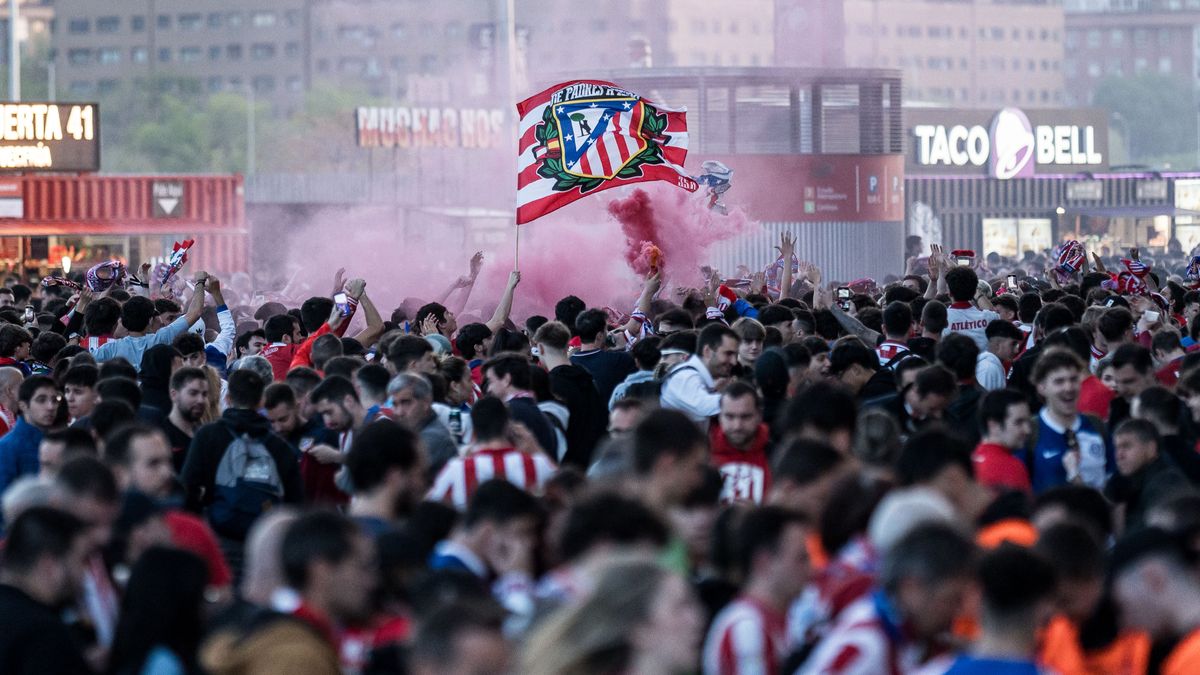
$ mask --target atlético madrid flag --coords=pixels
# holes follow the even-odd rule
[[[685,109],[671,109],[653,104],[637,94],[606,81],[580,80],[555,85],[517,104],[520,121],[517,206],[517,224],[527,223],[583,197],[610,188],[645,181],[668,181],[688,191],[695,191],[699,185],[683,170],[688,141]]]

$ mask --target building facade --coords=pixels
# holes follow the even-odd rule
[[[61,94],[83,100],[116,91],[122,87],[162,78],[185,93],[253,92],[280,113],[293,110],[310,86],[308,13],[306,0],[259,0],[237,5],[221,0],[127,0],[117,3],[98,3],[85,0],[58,0],[52,38]]]
[[[1081,11],[1067,12],[1065,29],[1067,56],[1064,60],[1068,104],[1089,105],[1094,99],[1097,89],[1106,78],[1129,77],[1148,73],[1174,77],[1200,83],[1200,0],[1142,0],[1137,2],[1116,2],[1081,5]]]
[[[1003,105],[1060,105],[1065,97],[1063,66],[1064,15],[1062,5],[1051,0],[966,0],[959,2],[929,0],[778,0],[776,12],[783,20],[781,30],[798,30],[797,40],[776,35],[776,63],[786,65],[897,68],[904,73],[906,102],[979,107]]]

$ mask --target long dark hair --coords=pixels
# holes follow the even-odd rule
[[[198,673],[197,653],[203,632],[203,611],[204,593],[208,580],[207,566],[203,560],[192,553],[172,548],[154,547],[147,550],[134,564],[123,601],[110,658],[109,675],[122,675],[141,672],[148,655],[155,647],[167,647],[182,663],[186,673]]]

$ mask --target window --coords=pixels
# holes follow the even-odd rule
[[[204,19],[202,15],[198,13],[188,13],[178,15],[177,23],[180,30],[196,30],[200,28],[204,25]]]
[[[243,83],[241,77],[234,76],[229,78],[229,89],[234,91],[238,91],[242,89]]]
[[[606,20],[602,19],[595,19],[590,22],[590,29],[594,32],[604,32],[608,30],[608,24]]]
[[[276,47],[274,44],[264,43],[253,44],[251,48],[251,57],[255,60],[266,60],[274,58],[276,54]]]
[[[421,57],[420,67],[422,74],[427,74],[433,72],[437,69],[438,60],[437,56],[426,54]]]
[[[104,17],[99,17],[96,21],[96,29],[98,33],[114,33],[120,30],[120,18],[115,16],[106,16]]]
[[[115,64],[121,62],[121,49],[117,47],[106,47],[98,50],[98,62],[102,64]]]
[[[219,29],[223,23],[223,17],[221,13],[218,12],[208,13],[207,20],[207,24],[210,29]],[[210,78],[210,84],[212,79],[216,79],[220,82],[220,78]]]
[[[70,49],[68,52],[68,62],[74,65],[86,65],[90,63],[92,58],[92,54],[90,49],[82,48]]]
[[[86,19],[71,19],[68,23],[68,32],[72,34],[84,34],[90,32],[90,26],[91,28],[90,20]]]
[[[451,22],[445,26],[445,36],[448,38],[456,38],[462,35],[462,24],[458,22]]]
[[[329,63],[328,59],[321,58],[316,61],[316,70],[321,73],[326,73],[329,69]]]
[[[1119,76],[1123,76],[1123,60],[1119,58],[1110,58],[1108,61],[1106,70],[1109,75]]]
[[[208,77],[207,84],[207,90],[211,93],[219,92],[222,90],[224,82],[222,77],[218,76]]]
[[[75,80],[70,83],[68,90],[71,95],[76,96],[88,95],[95,91],[93,82],[79,80]]]
[[[180,61],[190,63],[200,61],[203,54],[201,47],[191,46],[193,47],[185,47],[180,49],[179,56]]]
[[[1075,77],[1077,74],[1077,67],[1076,63],[1073,59],[1069,59],[1065,61],[1065,74],[1069,77]]]
[[[1101,68],[1099,64],[1094,62],[1088,64],[1088,73],[1089,77],[1094,78],[1100,77],[1101,73]]]
[[[1078,48],[1079,44],[1079,35],[1076,31],[1071,31],[1067,33],[1065,45],[1067,49],[1074,49]]]
[[[208,57],[210,61],[219,61],[221,56],[222,50],[221,46],[210,46],[208,52]]]
[[[297,27],[300,23],[300,12],[297,10],[287,10],[284,14],[284,18],[285,24],[289,27]]]
[[[397,22],[399,23],[393,23],[390,29],[393,37],[400,39],[405,37],[406,33],[406,24]],[[564,31],[566,27],[566,24],[564,24]]]
[[[1101,31],[1094,29],[1087,31],[1087,46],[1090,48],[1099,48],[1101,44]]]
[[[276,81],[273,76],[265,75],[255,76],[252,81],[252,85],[256,93],[269,93],[275,91],[276,85]]]
[[[242,58],[243,48],[241,44],[229,44],[226,48],[226,55],[229,60],[239,60]]]
[[[259,11],[252,14],[251,22],[254,27],[261,28],[267,28],[275,26],[276,22],[276,13],[272,11]]]
[[[1123,46],[1124,42],[1124,31],[1120,29],[1112,29],[1110,36],[1110,44],[1115,47]]]
[[[1159,46],[1166,47],[1171,45],[1173,41],[1173,37],[1171,29],[1167,28],[1159,29],[1158,36]]]
[[[408,59],[404,56],[392,56],[389,63],[392,70],[399,72],[403,72],[407,70],[408,66]]]
[[[1168,56],[1164,56],[1159,59],[1159,64],[1158,68],[1160,73],[1164,74],[1168,74],[1172,72],[1172,59]]]
[[[303,80],[298,76],[288,76],[286,83],[286,87],[289,92],[299,92],[303,90]]]
[[[144,47],[135,47],[131,49],[131,62],[140,64],[148,62],[148,48]]]
[[[1134,43],[1136,46],[1143,47],[1148,45],[1149,41],[1149,30],[1139,28],[1134,31],[1133,36]]]
[[[158,53],[158,62],[171,62],[171,48],[159,48]]]
[[[160,30],[169,30],[171,27],[171,17],[168,15],[157,15],[157,28]]]
[[[1021,94],[1019,90],[1012,90],[1012,102],[1020,102],[1021,98]]]
[[[130,25],[132,32],[144,32],[146,25],[146,18],[143,16],[132,16]]]
[[[241,27],[243,23],[243,16],[241,12],[230,12],[226,14],[226,25],[231,28]]]
[[[119,80],[110,78],[107,78],[99,80],[97,90],[101,94],[108,94],[116,91],[119,87]]]
[[[366,63],[364,59],[355,57],[347,57],[339,60],[338,67],[338,72],[343,74],[354,75],[359,75],[363,73],[366,67]]]
[[[993,27],[991,30],[991,35],[992,39],[997,40],[1003,40],[1005,34],[1003,28],[999,27]]]
[[[299,43],[295,42],[290,42],[285,45],[285,55],[290,58],[294,58],[300,56],[300,47]]]

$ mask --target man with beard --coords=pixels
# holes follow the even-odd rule
[[[389,419],[381,419],[364,428],[355,438],[344,460],[355,490],[348,513],[366,533],[374,537],[379,537],[396,527],[399,518],[407,514],[424,493],[424,469],[417,435],[411,430]]]
[[[720,412],[720,391],[730,375],[737,358],[740,340],[736,332],[723,325],[714,323],[705,327],[699,334],[695,353],[689,358],[671,369],[663,379],[661,401],[663,408],[680,410],[696,423],[704,423]]]
[[[720,471],[723,478],[722,503],[743,502],[761,504],[770,487],[768,451],[770,443],[768,427],[763,422],[762,402],[754,387],[742,381],[734,381],[723,391],[717,425],[710,428],[711,464]]]
[[[0,663],[6,673],[34,673],[50,675],[92,672],[67,628],[60,619],[59,612],[76,598],[82,586],[85,562],[89,552],[84,522],[69,514],[49,507],[33,507],[17,518],[8,529],[0,585]]]
[[[349,499],[337,486],[334,480],[357,431],[362,428],[366,420],[366,412],[352,383],[344,377],[336,375],[327,378],[310,393],[310,400],[323,421],[325,428],[339,435],[338,447],[322,444],[316,444],[305,450],[301,460],[301,472],[305,486],[305,496],[309,502],[343,504]]]
[[[207,378],[203,370],[193,367],[184,367],[176,371],[170,379],[169,394],[172,405],[170,413],[159,425],[167,439],[171,452],[171,457],[175,472],[181,471],[195,431],[202,423],[202,419],[208,407],[209,387]]]

